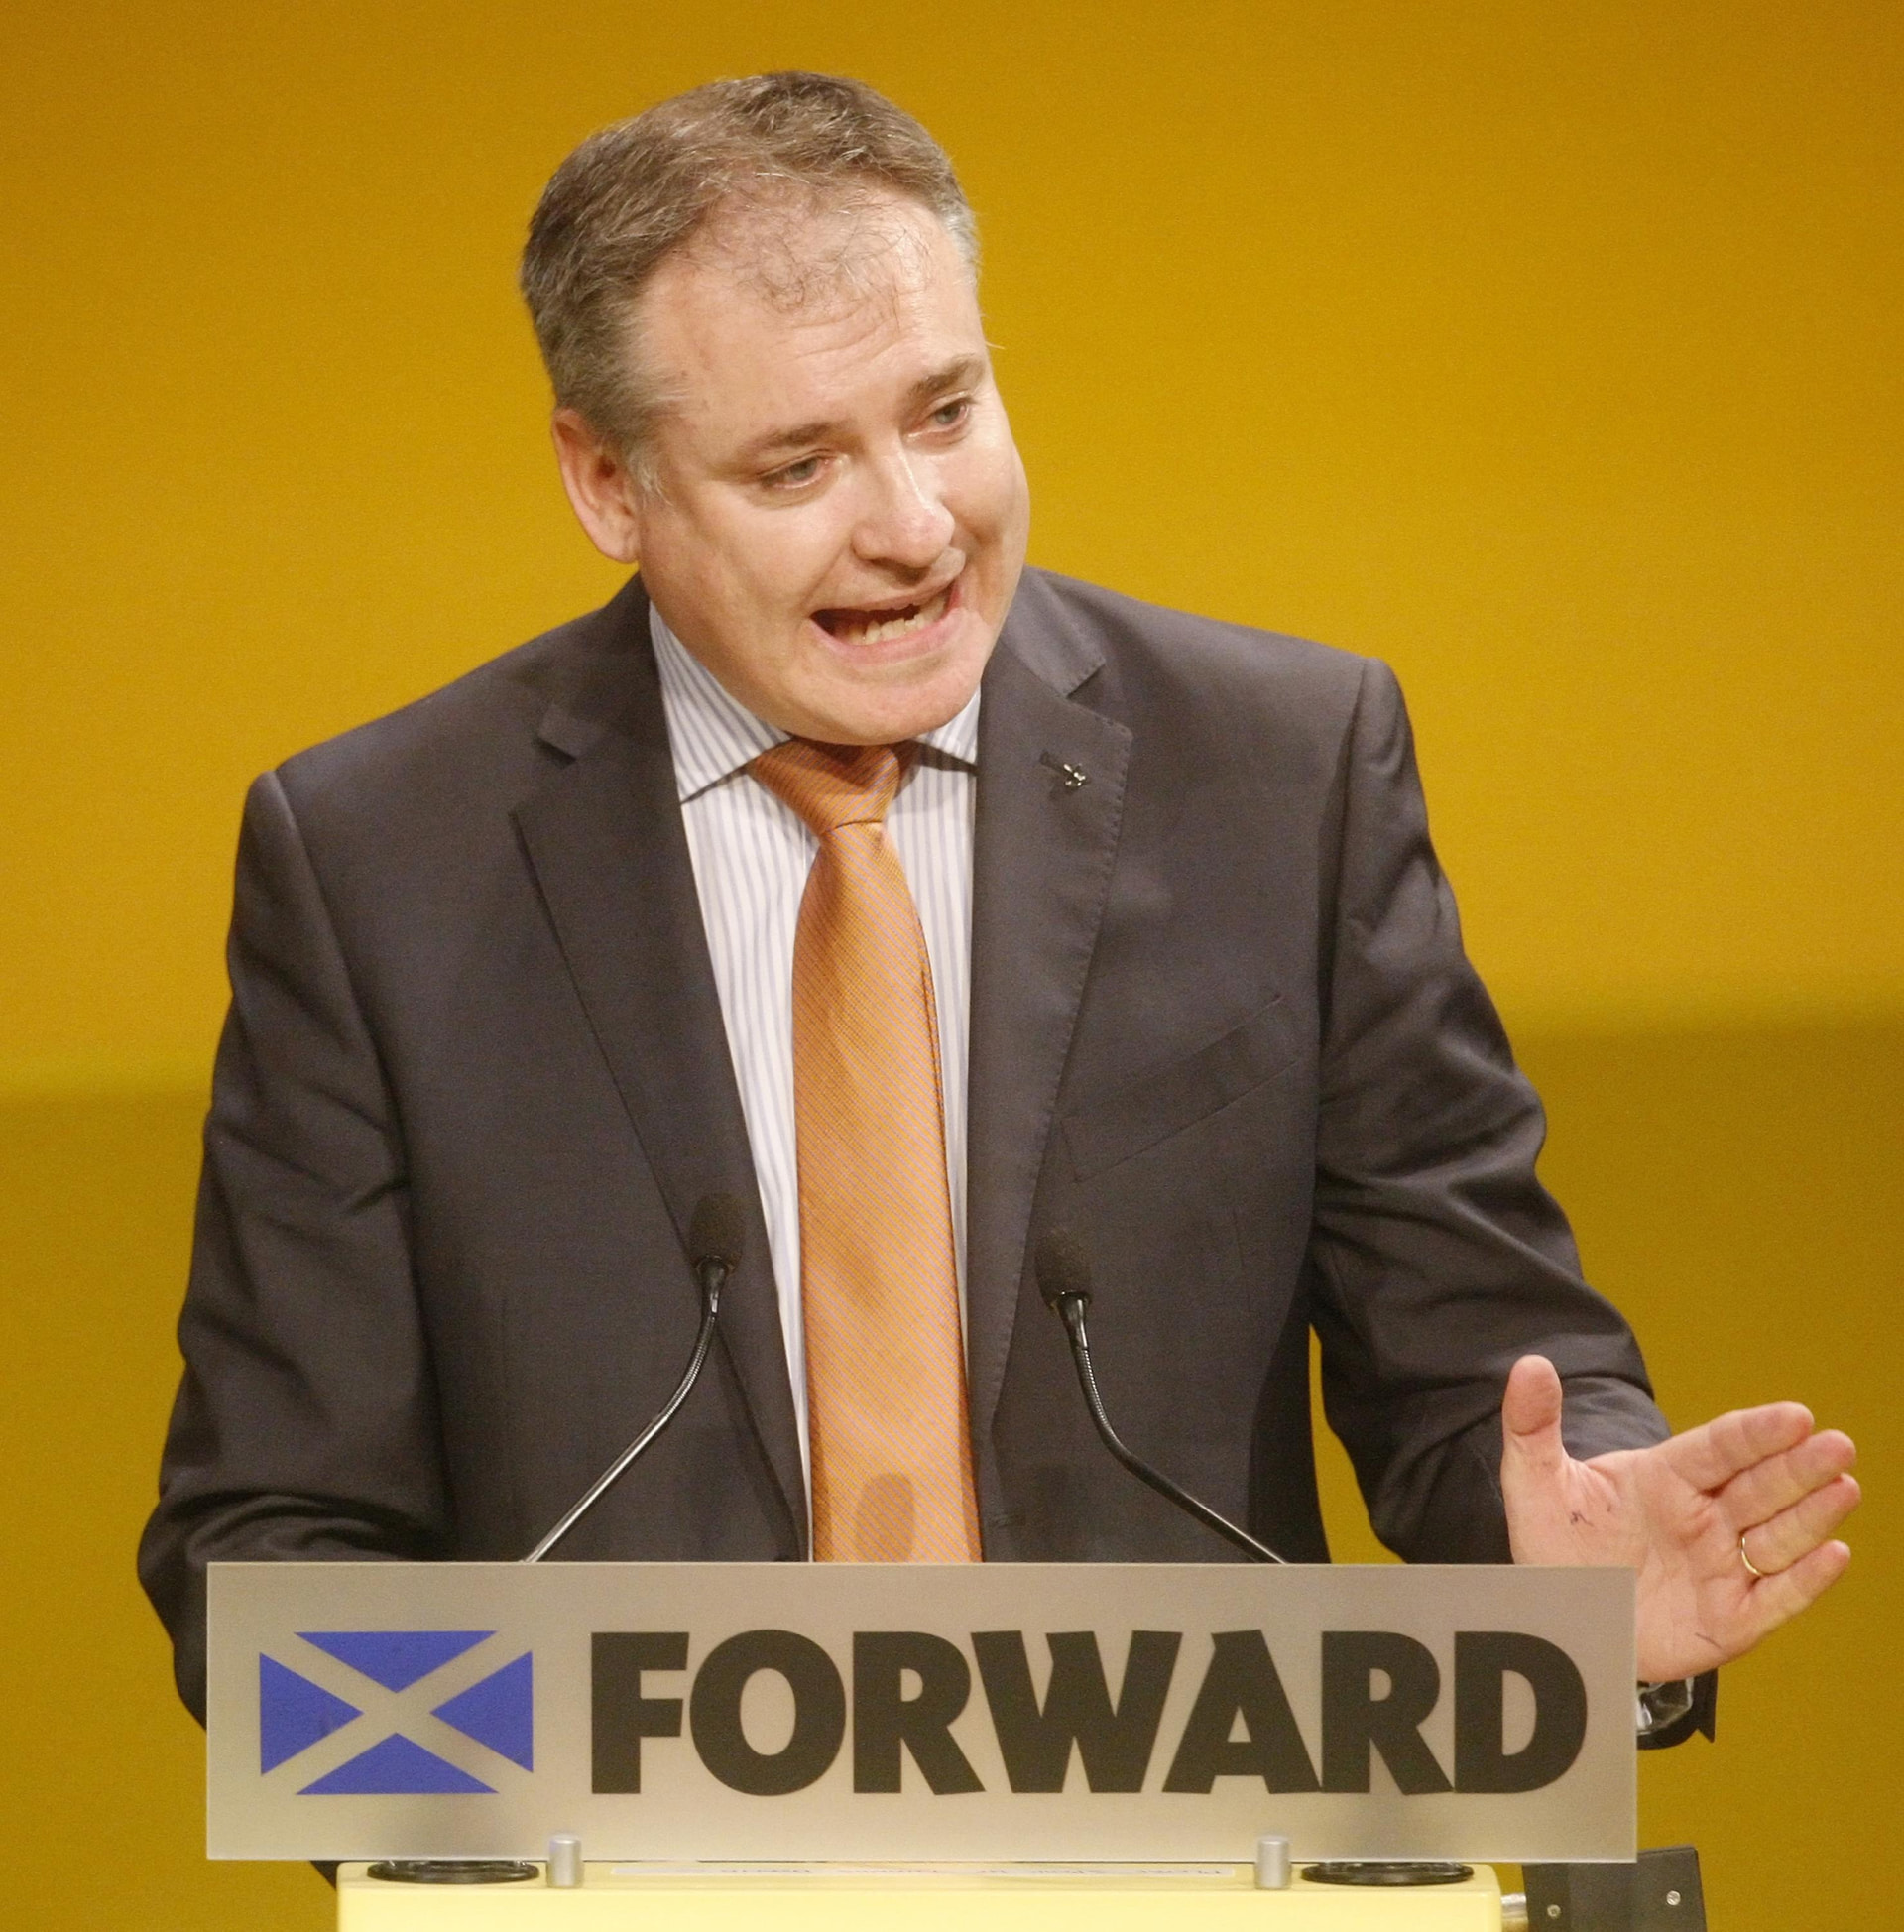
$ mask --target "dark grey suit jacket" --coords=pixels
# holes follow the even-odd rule
[[[1093,1332],[1109,1405],[1136,1449],[1292,1556],[1325,1559],[1309,1441],[1308,1332],[1321,1336],[1329,1418],[1349,1447],[1382,1538],[1411,1559],[1503,1559],[1496,1410],[1505,1370],[1526,1349],[1549,1353],[1569,1382],[1569,1435],[1586,1451],[1664,1435],[1626,1326],[1582,1280],[1566,1222],[1533,1176],[1543,1118],[1461,947],[1454,906],[1431,849],[1399,689],[1381,664],[1027,572],[984,681],[975,853],[969,1166],[969,1394],[989,1558],[1223,1560],[1231,1551],[1113,1466],[1090,1433],[1059,1329],[1029,1278],[1035,1233],[1060,1222],[1087,1235],[1097,1263]],[[253,787],[242,832],[230,956],[234,1000],[218,1059],[182,1346],[186,1363],[141,1573],[175,1639],[184,1697],[202,1706],[203,1565],[222,1556],[518,1557],[663,1400],[688,1352],[698,1307],[681,1241],[697,1196],[734,1188],[754,1209],[749,1255],[724,1303],[717,1361],[671,1433],[563,1547],[571,1558],[801,1558],[806,1509],[775,1293],[676,796],[642,589],[634,582],[612,602],[397,714],[295,758]]]

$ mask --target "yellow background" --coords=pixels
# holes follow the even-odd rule
[[[318,1926],[326,1897],[299,1869],[207,1868],[198,1860],[199,1751],[129,1570],[165,1411],[237,807],[247,778],[299,746],[392,706],[608,594],[614,579],[571,527],[544,448],[542,383],[510,282],[521,227],[547,171],[588,129],[711,75],[792,63],[858,72],[921,115],[950,147],[984,222],[988,321],[1035,492],[1034,558],[1159,600],[1322,637],[1393,662],[1411,694],[1439,836],[1480,960],[1556,1117],[1547,1173],[1576,1212],[1591,1272],[1634,1314],[1674,1418],[1791,1392],[1858,1432],[1870,1488],[1851,1576],[1828,1605],[1726,1677],[1723,1742],[1645,1760],[1643,1841],[1697,1840],[1724,1932],[1828,1923],[1824,1891],[1896,1852],[1895,1493],[1904,1001],[1903,417],[1898,337],[1904,15],[1878,4],[1133,4],[846,8],[837,0],[684,6],[15,4],[1,39],[0,581],[0,1342],[7,1366],[0,1810],[34,1926]],[[77,1838],[107,1862],[84,1902],[61,1903],[57,1850]],[[1335,1455],[1326,1464],[1339,1553],[1368,1549]]]

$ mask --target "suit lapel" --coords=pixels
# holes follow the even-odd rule
[[[720,1337],[802,1545],[806,1510],[798,1441],[768,1241],[683,827],[644,596],[633,584],[604,615],[615,621],[611,644],[545,716],[540,735],[570,759],[515,813],[525,848],[580,999],[665,1203],[683,1239],[699,1196],[725,1188],[741,1195],[751,1214],[748,1254],[722,1301]]]
[[[1019,1301],[1033,1198],[1116,853],[1130,741],[1129,730],[1070,696],[1102,667],[1102,654],[1076,630],[1044,581],[1027,572],[986,674],[980,718],[979,782],[975,832],[968,1155],[968,1356],[974,1435],[984,1490],[990,1438]]]

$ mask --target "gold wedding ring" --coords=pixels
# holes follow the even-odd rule
[[[1738,1554],[1743,1565],[1754,1579],[1764,1580],[1770,1573],[1761,1570],[1754,1564],[1746,1551],[1743,1532],[1741,1532],[1737,1541]]]

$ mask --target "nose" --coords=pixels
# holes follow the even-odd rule
[[[862,561],[914,574],[924,573],[942,558],[952,539],[956,522],[941,498],[934,467],[901,448],[867,466],[864,473],[867,496],[854,535],[854,552]]]

